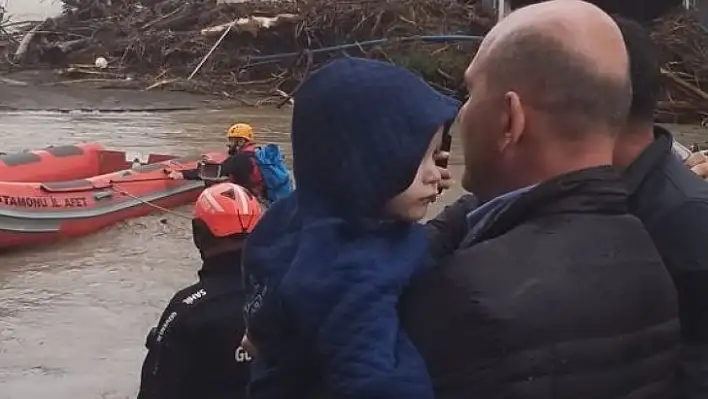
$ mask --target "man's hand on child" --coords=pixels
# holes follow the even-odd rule
[[[684,161],[685,165],[689,168],[695,173],[704,179],[708,178],[708,157],[703,151],[699,151],[694,153],[690,156]]]

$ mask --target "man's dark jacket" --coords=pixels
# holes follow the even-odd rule
[[[688,169],[671,153],[673,139],[667,131],[660,127],[655,127],[655,140],[625,172],[624,178],[630,194],[629,203],[630,211],[642,220],[673,278],[677,289],[682,336],[684,345],[680,359],[679,380],[684,397],[692,399],[708,398],[708,184]]]
[[[444,245],[433,242],[434,255],[442,258],[437,266],[412,284],[401,304],[404,326],[426,361],[438,398],[533,399],[665,399],[673,397],[675,360],[679,347],[676,294],[670,277],[641,222],[626,212],[627,195],[622,183],[609,166],[578,171],[539,185],[492,214],[480,231],[450,245],[456,248],[445,256]],[[431,224],[431,240],[456,240],[460,217],[475,204],[468,198],[464,198]]]
[[[254,178],[254,169],[257,168],[254,159],[253,152],[248,152],[245,151],[241,152],[230,153],[228,158],[222,162],[221,172],[219,178],[229,178],[234,183],[257,193],[262,190],[257,189],[263,184]],[[202,180],[199,167],[182,171],[183,178],[186,180]],[[206,186],[217,184],[221,182],[221,179],[214,181],[207,181]]]
[[[165,310],[157,326],[148,337],[147,343],[148,353],[143,365],[140,390],[138,399],[235,399],[246,398],[250,358],[240,345],[245,328],[242,314],[245,297],[240,266],[240,253],[231,253],[208,259],[199,273],[199,282],[178,292],[172,299]]]

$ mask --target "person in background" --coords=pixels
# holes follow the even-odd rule
[[[230,127],[227,133],[227,149],[229,157],[221,164],[220,172],[219,176],[214,176],[214,180],[206,183],[211,184],[215,184],[221,181],[226,180],[239,185],[248,189],[260,198],[265,198],[266,195],[264,183],[260,168],[255,156],[255,152],[258,147],[255,142],[253,129],[250,125],[243,123],[238,123]],[[171,179],[176,180],[204,180],[200,168],[196,168],[182,171],[173,171],[167,176]]]
[[[298,187],[292,195],[271,206],[249,240],[243,263],[250,298],[246,309],[248,334],[244,342],[252,342],[256,355],[252,370],[251,399],[312,398],[321,393],[332,398],[385,398],[428,399],[434,396],[425,365],[399,324],[397,305],[401,292],[413,276],[429,266],[426,230],[416,222],[425,216],[429,204],[436,200],[443,176],[436,163],[445,124],[455,119],[460,103],[438,93],[417,76],[404,69],[383,62],[353,58],[336,59],[310,76],[295,94],[292,127],[294,167]]]
[[[222,163],[219,174],[211,181],[207,181],[207,185],[214,184],[214,181],[227,180],[247,188],[265,204],[269,205],[276,201],[289,196],[293,189],[293,184],[290,171],[285,163],[285,159],[278,146],[272,143],[256,146],[251,126],[244,124],[236,124],[230,128],[227,134],[229,142],[229,157]],[[205,179],[199,168],[180,172],[173,172],[168,175],[172,179],[200,180]]]
[[[254,141],[254,132],[252,126],[244,123],[238,123],[231,126],[227,132],[227,139],[228,141],[227,146],[229,155],[233,155],[240,152],[254,152],[256,145]]]
[[[674,397],[676,359],[680,344],[676,289],[642,222],[627,211],[627,195],[624,183],[612,165],[616,137],[626,122],[631,100],[629,64],[620,30],[608,15],[589,3],[575,0],[551,0],[512,12],[487,34],[464,77],[470,96],[460,112],[460,132],[465,161],[463,187],[476,195],[462,198],[445,212],[448,223],[428,223],[429,230],[443,230],[429,236],[430,240],[464,237],[443,247],[433,243],[437,265],[413,280],[399,306],[405,331],[424,358],[438,399],[459,398],[559,399],[602,398],[662,399]]]
[[[199,274],[199,282],[176,293],[161,316],[157,327],[151,330],[146,343],[148,353],[143,364],[140,388],[138,399],[233,399],[246,398],[251,356],[239,345],[245,329],[242,313],[245,299],[240,261],[245,241],[262,216],[261,204],[248,190],[231,183],[222,183],[206,188],[196,202],[192,223],[193,240],[204,262]]]
[[[683,396],[690,399],[708,398],[708,246],[705,241],[708,237],[708,184],[689,170],[672,152],[673,138],[667,130],[652,122],[660,91],[661,77],[657,51],[647,30],[632,20],[615,17],[622,32],[630,59],[633,88],[633,99],[628,122],[618,137],[614,157],[614,164],[624,171],[624,179],[629,191],[629,209],[643,221],[672,276],[678,292],[679,309],[683,345],[678,374]]]

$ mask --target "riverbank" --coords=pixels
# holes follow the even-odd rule
[[[335,56],[348,55],[384,59],[417,71],[440,90],[454,91],[471,54],[475,51],[480,36],[493,25],[493,20],[475,1],[465,2],[454,0],[400,0],[393,2],[374,0],[345,2],[327,1],[235,1],[197,0],[186,3],[179,0],[108,2],[104,1],[64,0],[63,14],[43,21],[18,21],[0,26],[0,67],[8,72],[50,66],[65,79],[93,81],[111,85],[135,85],[145,90],[172,89],[237,98],[244,94],[275,98],[282,101],[292,94],[303,79],[319,65]],[[105,58],[107,65],[94,68],[95,61],[100,57]],[[430,36],[422,43],[418,39],[424,35]]]
[[[87,112],[162,112],[196,110],[216,110],[229,109],[240,106],[255,106],[266,103],[257,96],[242,95],[235,99],[220,96],[168,90],[144,91],[139,86],[139,82],[127,81],[122,85],[96,81],[75,82],[58,79],[50,69],[20,71],[10,74],[0,75],[0,111],[45,111],[68,112],[80,111]]]

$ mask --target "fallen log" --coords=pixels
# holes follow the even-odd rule
[[[80,39],[72,40],[61,42],[54,43],[48,48],[55,48],[65,54],[78,50],[85,47],[92,42],[90,38],[86,38],[84,39]]]
[[[695,96],[699,99],[704,101],[708,101],[708,93],[693,85],[665,68],[661,68],[661,74],[668,79],[681,89]]]
[[[26,57],[29,47],[31,43],[35,37],[38,30],[43,26],[46,20],[33,27],[30,31],[25,34],[13,56],[13,61],[16,63],[22,63]]]
[[[141,27],[140,30],[145,30],[167,19],[172,17],[176,14],[184,10],[182,9],[184,8],[177,8],[171,12],[158,18],[157,19],[146,24]]]

